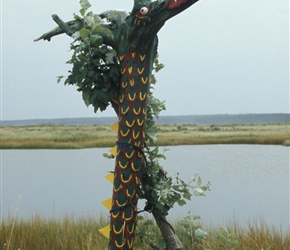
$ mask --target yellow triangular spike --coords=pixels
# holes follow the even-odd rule
[[[110,126],[110,127],[113,131],[118,132],[118,122],[115,123]]]
[[[109,239],[110,233],[110,226],[109,225],[107,226],[102,228],[98,230],[101,234],[102,234],[107,238]]]
[[[109,150],[110,153],[116,157],[117,153],[117,146],[115,146]]]
[[[102,202],[101,203],[109,210],[111,210],[112,206],[112,198],[108,198],[110,199],[105,200]]]
[[[106,178],[106,179],[113,184],[114,180],[114,173],[110,173],[104,177]]]

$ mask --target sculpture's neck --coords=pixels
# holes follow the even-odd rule
[[[152,66],[157,52],[157,35],[149,42],[148,40],[146,48],[132,48],[129,41],[126,42],[119,51],[119,56],[121,76],[120,81],[119,108],[119,132],[118,137],[119,141],[130,143],[142,147],[145,139],[144,128],[146,118],[147,104],[147,99],[150,87],[150,78],[152,70]]]
[[[143,53],[139,51],[132,51],[130,50],[119,56],[121,71],[120,92],[119,101],[120,105],[119,116],[119,136],[118,134],[119,141],[130,143],[139,146],[143,146],[145,137],[144,132],[144,126],[146,117],[147,101],[150,85],[150,80],[152,60],[150,54]]]

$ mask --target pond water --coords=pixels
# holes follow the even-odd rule
[[[204,223],[215,225],[223,225],[233,220],[241,224],[247,223],[251,220],[262,220],[276,227],[289,228],[289,147],[261,145],[197,145],[193,146],[181,146],[167,147],[166,160],[161,162],[169,175],[178,172],[185,181],[198,172],[204,182],[212,182],[211,191],[207,192],[206,197],[195,197],[183,207],[176,206],[170,212],[170,217],[183,217],[190,211],[201,216]],[[95,148],[93,149],[69,150],[1,150],[1,218],[4,219],[12,215],[17,208],[19,218],[28,218],[37,214],[47,218],[54,217],[58,218],[65,215],[82,216],[108,214],[107,210],[101,205],[102,201],[111,197],[112,185],[103,177],[114,168],[114,160],[108,160],[101,155],[108,152],[109,148]],[[140,210],[145,203],[140,202]]]

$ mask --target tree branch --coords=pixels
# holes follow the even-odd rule
[[[80,20],[74,20],[67,22],[66,23],[59,18],[55,13],[54,15],[52,15],[53,20],[60,26],[58,27],[57,27],[50,31],[45,33],[41,36],[38,38],[34,40],[36,42],[40,40],[45,40],[50,41],[52,37],[65,33],[70,36],[75,32],[83,28],[84,27],[84,23]]]
[[[72,36],[75,32],[72,28],[59,17],[57,16],[59,15],[54,14],[53,13],[52,18],[58,25],[68,36]]]
[[[76,32],[80,30],[85,26],[83,20],[76,19],[68,22],[65,22],[55,14],[53,16],[52,14],[52,19],[57,23],[59,27],[57,27],[50,31],[44,34],[38,38],[34,40],[36,42],[40,40],[45,40],[50,41],[52,37],[65,33],[69,36],[71,36]],[[94,34],[99,34],[103,39],[104,43],[115,48],[115,40],[113,32],[111,31],[109,27],[103,24],[101,24],[94,28]]]
[[[153,214],[153,215],[158,226],[161,232],[163,238],[166,244],[166,250],[180,250],[184,249],[184,247],[177,235],[175,233],[171,225],[167,221],[165,216],[157,216]]]

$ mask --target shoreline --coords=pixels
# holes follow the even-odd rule
[[[192,145],[219,144],[250,144],[277,145],[290,146],[290,124],[258,124],[246,125],[233,124],[231,125],[158,125],[158,135],[157,146]],[[20,126],[16,127],[10,126],[1,127],[0,134],[1,141],[0,145],[0,149],[75,149],[101,147],[110,147],[115,146],[117,138],[117,133],[112,130],[109,126],[103,125],[81,126],[45,125],[38,126]]]

